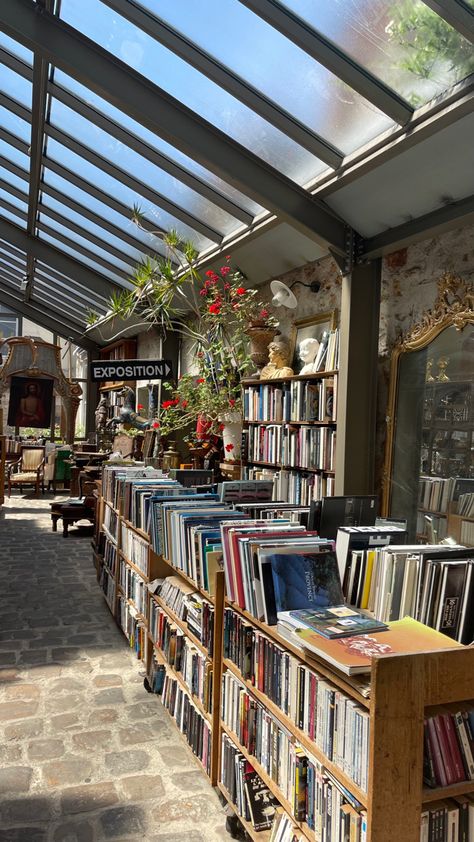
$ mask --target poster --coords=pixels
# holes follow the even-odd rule
[[[12,376],[10,382],[10,392],[8,416],[8,425],[15,427],[48,428],[51,426],[51,418],[53,394],[53,379]]]

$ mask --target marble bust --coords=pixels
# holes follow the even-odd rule
[[[314,372],[314,365],[318,352],[320,344],[318,340],[314,338],[306,338],[300,344],[298,350],[298,355],[303,363],[303,366],[299,374],[309,374]]]
[[[281,343],[275,342],[271,342],[268,347],[269,353],[269,362],[262,370],[260,374],[260,379],[284,378],[293,376],[294,372],[292,368],[288,364],[288,354],[287,350]]]

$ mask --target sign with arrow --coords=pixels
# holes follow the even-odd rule
[[[104,381],[120,381],[124,380],[128,381],[139,380],[167,380],[171,378],[171,373],[172,369],[171,362],[167,360],[100,360],[91,362],[91,380],[95,382]]]

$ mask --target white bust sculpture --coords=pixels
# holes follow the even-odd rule
[[[320,343],[317,339],[311,338],[306,338],[300,344],[298,350],[298,357],[303,361],[303,366],[299,374],[309,374],[314,372],[314,365],[318,352]]]

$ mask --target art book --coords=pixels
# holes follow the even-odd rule
[[[327,640],[308,628],[291,629],[280,621],[277,627],[282,636],[314,654],[348,675],[370,672],[373,656],[399,654],[409,654],[458,648],[462,645],[445,635],[410,618],[405,618],[389,624],[388,630],[384,631],[332,640]]]
[[[260,831],[271,828],[275,815],[276,807],[278,806],[278,802],[255,770],[252,769],[244,774],[244,783],[250,815],[253,827],[256,831]]]
[[[326,638],[332,639],[387,630],[387,625],[372,618],[361,614],[344,605],[338,605],[319,610],[307,609],[278,613],[278,619],[290,624],[294,623],[295,627],[306,626]]]
[[[317,609],[339,604],[343,602],[343,597],[336,556],[333,551],[327,551],[327,541],[320,548],[320,552],[316,546],[312,551],[301,548],[291,552],[269,552],[262,554],[261,561],[262,579],[266,612],[266,622],[271,625],[276,623],[279,612],[308,608]],[[272,585],[268,582],[268,575],[271,571]]]

